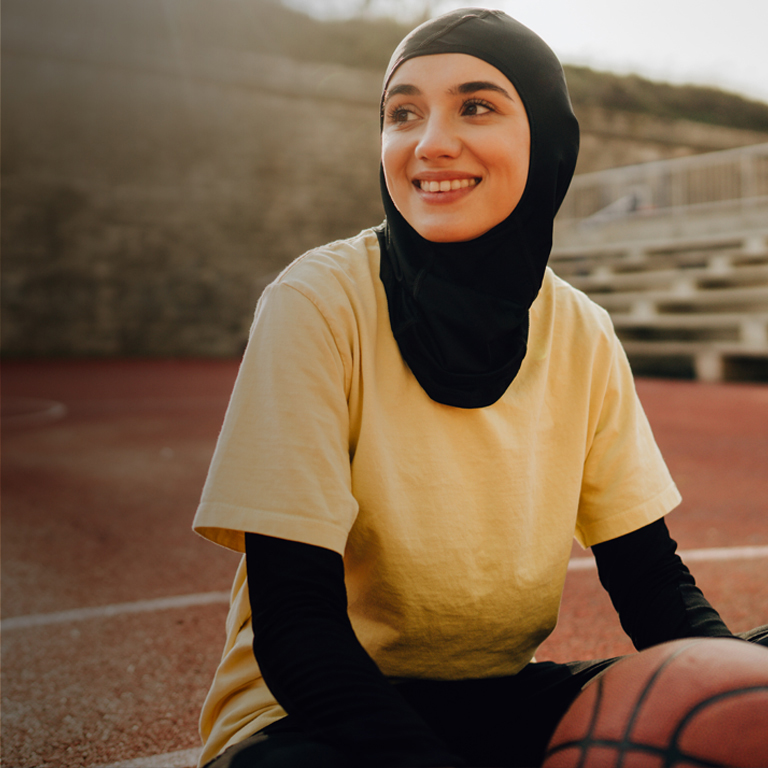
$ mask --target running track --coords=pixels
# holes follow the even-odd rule
[[[227,595],[237,556],[197,539],[189,528],[237,367],[233,361],[72,361],[3,363],[2,710],[2,764],[14,768],[105,768],[186,768],[194,764],[198,748],[197,716],[222,646]],[[768,385],[710,385],[642,379],[637,386],[659,442],[686,501],[668,520],[701,586],[735,632],[768,622]],[[559,626],[537,657],[558,659],[608,656],[631,650],[599,585],[589,555],[575,549]]]

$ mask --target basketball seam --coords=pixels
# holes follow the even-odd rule
[[[691,755],[679,748],[679,740],[685,727],[698,712],[708,706],[717,702],[740,694],[756,692],[768,691],[768,685],[758,685],[724,691],[700,701],[688,711],[684,717],[680,720],[676,729],[672,735],[669,749],[677,762],[677,755],[687,762],[696,761],[702,762],[702,758]],[[663,768],[671,768],[675,765],[667,757]],[[721,765],[718,763],[707,763],[707,765]]]
[[[547,757],[572,748],[578,748],[580,752],[577,768],[584,768],[587,755],[590,749],[597,747],[611,748],[618,752],[617,768],[628,754],[640,752],[656,756],[663,760],[663,768],[673,768],[682,761],[691,768],[725,768],[725,764],[708,760],[682,750],[679,745],[681,733],[697,712],[716,702],[745,693],[768,691],[768,685],[748,686],[719,693],[699,702],[689,710],[679,723],[667,746],[660,746],[632,741],[626,734],[620,739],[597,738],[593,735],[602,700],[602,679],[598,683],[597,695],[589,728],[585,736],[580,739],[564,742],[547,752]]]
[[[677,650],[656,669],[643,690],[635,705],[622,737],[616,740],[598,739],[593,736],[602,703],[604,678],[602,674],[593,681],[597,688],[596,699],[592,709],[592,714],[587,732],[581,739],[564,742],[553,748],[547,750],[547,757],[570,748],[577,747],[581,750],[577,768],[584,768],[586,758],[590,749],[595,746],[608,746],[618,749],[619,753],[616,768],[621,768],[628,747],[664,757],[664,750],[650,745],[636,744],[631,741],[631,731],[639,714],[639,710],[663,671],[668,665],[684,651],[700,643],[702,639],[695,639]],[[702,762],[698,768],[717,768],[717,764]],[[610,667],[611,670],[619,665],[617,664]]]
[[[647,699],[658,680],[667,667],[680,655],[685,651],[703,641],[695,640],[677,650],[670,656],[656,669],[644,688],[636,702],[627,723],[622,739],[620,743],[631,744],[631,732],[639,716],[641,708]],[[625,751],[621,749],[618,760],[616,764],[616,768],[622,768],[624,761]]]
[[[601,677],[597,682],[597,691],[591,719],[586,736],[587,744],[581,748],[581,755],[577,768],[584,768],[584,766],[594,731],[596,727],[599,714],[602,704],[604,680]]]
[[[590,739],[586,738],[564,742],[548,752],[547,757],[570,748],[577,747],[583,750],[586,741],[586,749],[597,747],[611,748],[617,751],[622,760],[627,753],[645,753],[664,759],[663,768],[672,768],[680,759],[684,760],[688,768],[728,768],[724,764],[710,761],[680,751],[675,754],[671,763],[668,758],[669,752],[668,748],[649,744],[615,739],[599,738]],[[577,768],[584,768],[583,757]]]

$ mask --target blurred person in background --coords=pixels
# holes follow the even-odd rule
[[[245,554],[235,578],[224,653],[202,713],[203,763],[216,768],[243,766],[532,766],[540,763],[552,732],[580,688],[614,660],[537,664],[533,654],[555,626],[573,538],[594,550],[600,577],[637,649],[686,636],[732,637],[681,561],[663,519],[680,501],[635,392],[630,368],[606,313],[547,269],[554,219],[574,172],[580,137],[559,61],[537,35],[499,11],[465,8],[426,22],[401,41],[387,69],[381,103],[383,226],[311,251],[290,265],[262,296],[193,527],[200,535]]]

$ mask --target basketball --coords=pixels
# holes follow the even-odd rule
[[[549,744],[543,768],[712,768],[716,766],[731,768],[765,768],[768,764],[768,648],[733,639],[681,639],[657,646],[619,661],[588,684],[575,700],[560,722]]]

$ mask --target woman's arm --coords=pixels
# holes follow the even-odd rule
[[[676,552],[677,543],[670,537],[664,518],[623,536],[592,547],[601,582],[609,594],[618,613],[622,626],[638,650],[663,642],[684,637],[729,637],[733,635],[696,585],[693,577]]]
[[[245,533],[249,594],[253,614],[254,652],[266,683],[282,707],[314,737],[333,745],[356,761],[371,766],[440,766],[462,764],[433,733],[390,684],[358,641],[348,617],[343,560],[338,553],[315,546],[254,534]]]

